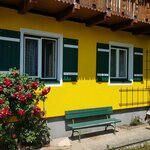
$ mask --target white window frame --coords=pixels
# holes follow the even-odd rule
[[[108,84],[111,85],[120,85],[118,86],[123,85],[132,85],[133,83],[133,53],[134,55],[133,50],[134,48],[132,44],[128,44],[115,42],[109,42],[109,80]],[[114,46],[119,47],[123,47],[127,49],[128,49],[128,53],[127,57],[128,61],[127,59],[128,62],[126,63],[128,64],[127,69],[128,75],[127,73],[128,79],[129,82],[130,80],[130,83],[117,83],[111,82],[111,76],[110,78],[111,71],[110,73],[111,69],[111,51],[112,47],[116,47]],[[120,79],[119,77],[118,79]]]
[[[63,35],[61,34],[46,32],[41,31],[37,30],[34,30],[22,28],[20,30],[21,34],[20,41],[20,51],[21,49],[20,54],[20,74],[24,74],[25,69],[24,62],[24,47],[25,43],[24,38],[25,40],[25,35],[37,36],[41,37],[40,36],[44,39],[57,39],[58,44],[57,57],[58,58],[57,63],[57,72],[56,77],[57,81],[58,81],[60,82],[56,83],[49,81],[49,83],[46,83],[46,86],[62,86],[62,78],[63,62]],[[40,59],[38,60],[38,64],[39,66],[38,71],[41,71],[42,59]],[[40,40],[39,42],[40,50],[42,47],[42,40]],[[42,53],[41,49],[39,52],[40,56]],[[45,77],[44,79],[46,79]],[[40,73],[41,75],[41,72]]]

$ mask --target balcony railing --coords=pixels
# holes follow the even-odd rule
[[[72,4],[78,3],[79,4],[81,8],[87,8],[93,10],[95,10],[101,12],[109,12],[113,15],[115,15],[131,19],[135,19],[137,21],[143,22],[150,23],[150,1],[148,0],[58,0],[61,1]]]

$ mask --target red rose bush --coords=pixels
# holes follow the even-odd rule
[[[44,88],[44,84],[36,80],[32,79],[25,75],[19,75],[19,73],[15,70],[11,70],[6,74],[0,74],[0,142],[1,140],[0,144],[1,148],[3,146],[7,148],[5,149],[17,149],[15,145],[16,143],[16,139],[19,138],[19,135],[22,135],[18,141],[21,141],[21,138],[24,139],[24,143],[28,143],[26,137],[21,133],[14,133],[15,131],[15,126],[13,122],[8,121],[14,116],[17,118],[17,122],[15,123],[16,125],[18,121],[19,125],[22,121],[22,124],[20,127],[20,131],[23,131],[23,121],[27,124],[32,124],[36,119],[36,123],[41,121],[42,119],[41,117],[45,114],[37,104],[41,101],[45,101],[46,99],[47,94],[49,93],[51,88],[49,87]],[[8,129],[12,131],[8,132]],[[27,122],[30,120],[30,123]]]

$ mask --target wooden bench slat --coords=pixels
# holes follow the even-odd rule
[[[78,129],[91,127],[103,125],[101,126],[106,125],[107,125],[115,123],[117,123],[121,122],[121,120],[114,118],[107,118],[109,119],[96,120],[92,121],[80,122],[81,123],[68,124],[68,128],[69,127],[72,129]]]
[[[88,109],[84,109],[78,110],[66,111],[65,114],[65,118],[68,119],[82,118],[87,117],[97,116],[104,115],[109,115],[113,113],[112,108],[111,106],[107,107],[98,108]]]

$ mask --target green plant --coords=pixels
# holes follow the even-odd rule
[[[26,141],[26,144],[34,143],[38,143],[35,141],[41,141],[38,135],[39,133],[42,136],[46,136],[46,134],[48,139],[49,137],[48,132],[48,128],[46,128],[46,125],[42,118],[45,113],[45,112],[41,110],[41,108],[37,106],[40,100],[44,102],[46,100],[46,96],[50,91],[50,87],[45,88],[43,83],[37,80],[29,78],[27,75],[19,75],[19,74],[15,69],[11,69],[8,73],[4,74],[0,74],[0,146],[7,150],[12,150],[17,149],[17,146],[18,142],[23,143],[25,143],[22,141]],[[14,123],[11,122],[11,118],[15,116],[16,118],[16,122]],[[22,136],[24,131],[25,135],[32,135],[29,140],[29,136]],[[35,126],[34,127],[31,132],[30,127],[30,126]],[[41,132],[44,128],[47,132]],[[27,123],[29,126],[26,126]],[[43,122],[43,124],[40,123]],[[36,119],[36,124],[35,122]]]
[[[132,126],[136,126],[142,124],[142,120],[139,116],[135,116],[135,117],[131,119],[130,125]]]
[[[47,120],[39,118],[34,116],[33,116],[29,118],[28,118],[22,122],[22,126],[23,126],[21,129],[20,136],[20,140],[22,145],[26,145],[42,147],[44,145],[50,142],[49,136],[50,138],[49,129],[47,126],[46,121]],[[28,124],[26,123],[27,121],[28,123]]]
[[[6,149],[7,150],[7,149],[16,150],[17,148],[17,141],[16,134],[14,132],[14,123],[2,123],[4,124],[0,124],[0,140],[1,138],[0,142],[0,146],[2,149]]]

